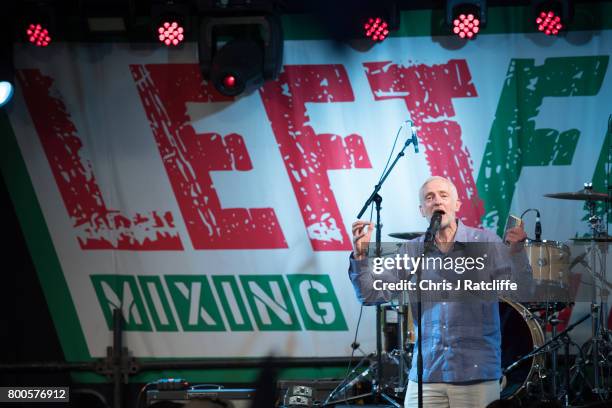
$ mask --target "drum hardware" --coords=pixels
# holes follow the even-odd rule
[[[371,353],[363,358],[350,372],[346,377],[327,397],[321,406],[330,406],[342,403],[348,403],[352,401],[356,401],[373,395],[373,390],[369,392],[349,397],[346,397],[346,390],[350,389],[360,382],[368,380],[371,382],[373,387],[377,387],[382,391],[395,390],[399,387],[388,386],[391,381],[383,381],[379,384],[375,382],[378,377],[383,378],[382,371],[394,371],[397,369],[385,370],[386,366],[394,366],[400,364],[402,354],[397,349],[391,353],[383,353],[379,359],[375,353]],[[402,408],[396,401],[389,397],[388,402],[399,408]],[[360,372],[358,371],[367,364],[369,366]],[[405,388],[401,387],[398,394],[403,392]],[[344,397],[344,398],[335,399],[337,397]]]
[[[575,304],[572,302],[525,302],[523,303],[529,311],[535,314],[537,312],[543,312],[547,315],[552,314],[559,312],[569,306],[573,306]],[[536,316],[533,317],[537,318]]]
[[[527,240],[525,243],[525,248],[529,262],[532,268],[533,278],[536,284],[546,288],[566,290],[569,286],[570,252],[569,247],[561,242],[545,240],[537,241]]]
[[[551,392],[553,396],[557,396],[557,362],[558,364],[557,356],[557,348],[553,347],[551,350],[551,366],[552,376],[551,385],[552,389]],[[562,322],[562,321],[552,315],[548,322],[552,327],[552,337],[554,338],[557,334],[557,325]]]
[[[568,369],[566,369],[566,393],[569,393],[570,376],[569,375],[569,345],[571,341],[569,334],[576,326],[585,321],[592,315],[588,314],[583,317],[569,326],[564,330],[554,336],[543,344],[535,348],[530,352],[521,357],[506,367],[503,371],[503,376],[508,376],[515,370],[516,370],[529,359],[534,359],[546,353],[554,348],[559,348],[563,344],[568,344],[566,365],[568,365]],[[538,371],[543,365],[541,359],[537,366],[533,365],[531,370]],[[539,373],[540,379],[546,378]],[[568,402],[570,397],[565,397]],[[568,339],[563,340],[564,336]]]
[[[586,237],[579,237],[571,238],[572,241],[580,243],[581,242],[592,242],[592,241],[604,243],[608,242],[612,242],[612,236],[599,236],[593,237],[590,236]]]
[[[501,350],[502,354],[502,368],[509,366],[522,356],[533,351],[544,343],[544,333],[540,324],[522,304],[503,298],[499,304],[500,322],[502,338]],[[523,360],[515,365],[512,372],[507,371],[502,378],[501,391],[501,399],[510,399],[519,398],[526,393],[530,394],[540,384],[544,366],[544,355],[538,355]]]
[[[388,236],[399,239],[408,240],[412,240],[419,237],[420,236],[425,234],[425,232],[398,232],[394,233],[389,233]]]
[[[590,247],[591,257],[591,266],[590,271],[594,279],[594,284],[592,290],[591,311],[592,321],[591,360],[593,363],[593,376],[594,380],[592,392],[605,398],[608,392],[607,386],[604,384],[607,379],[600,376],[599,364],[600,358],[600,346],[605,347],[609,346],[608,342],[602,342],[602,340],[607,338],[609,332],[601,322],[607,322],[606,316],[607,306],[607,296],[603,290],[600,290],[600,297],[598,303],[597,294],[597,277],[603,285],[605,281],[605,265],[598,272],[597,267],[598,254],[605,264],[605,258],[602,258],[599,248],[595,241],[591,241]],[[602,233],[601,224],[601,220],[596,214],[596,205],[595,200],[590,200],[586,202],[589,213],[589,223],[592,231],[591,236],[596,237]],[[592,190],[592,184],[585,184],[585,190]]]
[[[595,192],[591,183],[585,183],[582,190],[572,193],[561,193],[545,194],[546,197],[560,199],[585,201],[588,212],[588,222],[591,233],[590,239],[580,239],[574,241],[590,243],[588,253],[583,259],[588,259],[586,268],[594,278],[591,296],[591,328],[592,338],[581,347],[590,354],[590,360],[593,367],[593,382],[591,390],[593,394],[598,395],[605,399],[609,391],[610,384],[604,384],[610,379],[601,375],[600,368],[612,365],[607,358],[601,359],[600,347],[605,350],[612,350],[610,331],[600,322],[607,322],[607,293],[606,286],[610,286],[605,279],[605,257],[600,251],[607,252],[607,246],[603,249],[597,242],[606,243],[612,241],[606,232],[608,220],[604,223],[602,218],[596,214],[597,202],[604,202],[606,206],[606,217],[609,216],[609,205],[612,197],[609,184],[607,187],[608,193]],[[598,279],[600,283],[598,298]],[[601,265],[598,265],[598,257],[601,261]],[[605,180],[609,180],[609,175]]]
[[[397,407],[402,407],[392,398],[401,398],[407,383],[407,374],[411,365],[412,347],[414,340],[414,332],[412,318],[408,304],[401,305],[392,305],[380,306],[378,312],[381,316],[376,320],[381,322],[378,329],[389,335],[395,335],[394,330],[390,330],[389,326],[394,324],[398,326],[396,342],[385,336],[385,351],[381,350],[380,359],[375,352],[367,355],[355,366],[341,383],[328,395],[323,404],[325,406],[351,402],[372,396],[377,388],[381,396],[389,403]],[[342,397],[344,392],[359,382],[369,380],[372,384],[372,391],[364,394],[336,399],[336,397]],[[366,370],[358,371],[367,364]]]
[[[592,183],[585,183],[584,188],[581,190],[575,192],[571,192],[555,193],[544,194],[545,197],[558,199],[571,200],[575,200],[591,202],[597,201],[604,202],[609,202],[610,198],[607,193],[603,193],[594,191],[592,187]]]

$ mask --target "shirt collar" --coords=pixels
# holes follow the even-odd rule
[[[466,226],[457,218],[456,220],[457,224],[457,229],[455,233],[454,241],[456,248],[464,248],[467,241],[468,243],[468,231]],[[421,235],[418,239],[420,242],[424,242],[425,235]]]
[[[467,242],[468,242],[468,232],[466,226],[458,219],[456,219],[457,225],[458,225],[455,236],[455,240],[454,238],[455,243],[459,243],[463,244]]]

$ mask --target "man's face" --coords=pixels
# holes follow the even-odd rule
[[[436,179],[431,181],[424,186],[423,191],[423,201],[419,208],[420,208],[421,214],[430,222],[432,214],[437,210],[440,210],[444,212],[441,224],[441,228],[445,228],[455,221],[455,214],[460,208],[461,202],[454,197],[449,183],[445,181]]]

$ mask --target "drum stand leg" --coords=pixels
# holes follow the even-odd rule
[[[399,328],[398,333],[399,361],[398,386],[396,390],[395,390],[397,394],[403,393],[406,388],[407,383],[405,378],[405,374],[406,362],[404,357],[406,352],[405,343],[406,345],[406,340],[404,335],[405,327],[407,316],[408,311],[406,305],[399,305],[398,310]]]
[[[592,341],[591,356],[591,360],[593,367],[593,373],[594,377],[593,388],[592,392],[598,396],[601,392],[600,386],[599,369],[599,359],[600,361],[599,352],[599,306],[595,303],[591,303],[592,325],[592,335],[593,333]]]
[[[552,382],[551,387],[552,387],[551,391],[552,397],[556,399],[557,395],[557,347],[553,347],[551,353],[551,361],[552,377],[551,375]],[[557,325],[560,321],[555,318],[549,320],[552,327],[552,337],[554,338],[557,334]]]

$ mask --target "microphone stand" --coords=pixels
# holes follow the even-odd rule
[[[378,194],[388,176],[392,171],[399,160],[405,155],[405,151],[410,144],[414,144],[415,150],[418,153],[418,147],[416,137],[413,132],[412,138],[407,139],[402,148],[387,170],[385,171],[378,184],[376,184],[373,191],[364,204],[357,216],[357,220],[361,218],[369,206],[374,202],[376,211],[376,250],[375,256],[380,257],[382,253],[381,248],[381,237],[382,225],[380,221],[380,217],[382,197]],[[377,397],[381,397],[393,404],[397,407],[401,407],[396,401],[382,392],[382,348],[381,325],[381,308],[379,303],[376,307],[376,325],[377,329],[376,336],[377,360],[377,369],[373,388],[373,392]]]

